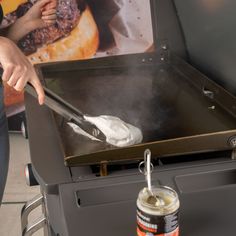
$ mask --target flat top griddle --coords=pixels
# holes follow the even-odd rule
[[[154,155],[165,155],[191,152],[208,151],[206,140],[207,135],[214,138],[218,134],[224,135],[223,139],[236,133],[235,114],[228,111],[212,96],[212,92],[207,90],[200,90],[193,81],[180,70],[178,66],[172,63],[159,63],[156,53],[151,55],[147,64],[137,55],[129,55],[125,57],[126,61],[114,58],[111,65],[105,66],[109,59],[97,59],[97,64],[92,65],[87,62],[72,62],[64,63],[61,67],[56,64],[52,66],[41,66],[40,70],[46,86],[70,104],[87,114],[92,116],[107,115],[116,116],[142,130],[144,139],[142,143],[131,147],[123,148],[117,148],[105,143],[94,141],[75,133],[61,117],[55,116],[65,155],[65,160],[67,165],[100,163],[104,161],[116,161],[142,158],[144,148],[150,148]],[[216,145],[215,149],[227,149],[227,147],[221,147],[214,139],[209,138],[209,151]],[[199,139],[191,147],[189,141],[197,139],[197,137],[204,137],[198,145]],[[131,66],[126,64],[131,59]],[[200,75],[199,84],[203,81]],[[236,98],[230,97],[232,102]]]

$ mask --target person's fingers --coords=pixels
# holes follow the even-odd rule
[[[22,77],[18,79],[17,83],[15,84],[14,89],[17,91],[22,91],[24,88],[27,82],[27,80],[25,76],[22,76]]]
[[[10,87],[14,87],[16,84],[19,78],[19,75],[15,73],[13,73],[9,80],[8,79],[7,83]]]
[[[53,15],[48,15],[42,16],[42,20],[46,21],[51,20],[56,20],[57,17],[54,13]]]
[[[55,9],[57,5],[57,0],[50,0],[50,2],[44,5],[42,9],[42,11],[46,11],[51,9]]]
[[[47,10],[51,9],[52,8],[56,8],[57,4],[57,0],[51,0],[49,4],[47,4],[46,9]]]
[[[13,72],[14,68],[14,66],[12,65],[5,67],[3,72],[2,79],[4,82],[8,81],[10,78]]]
[[[49,9],[51,10],[46,10],[42,12],[42,16],[51,15],[56,15],[57,10],[55,9]]]
[[[44,25],[48,26],[52,25],[57,21],[55,20],[47,20],[43,22],[46,24]]]
[[[10,78],[7,82],[8,85],[12,87],[14,87],[17,83],[17,81],[21,78],[25,78],[25,77],[27,73],[27,67],[25,66],[16,66],[14,69],[14,70]]]
[[[45,94],[42,86],[38,78],[33,78],[35,79],[29,80],[29,81],[33,86],[35,89],[38,96],[38,101],[41,106],[44,102],[45,98]]]
[[[25,65],[24,67],[21,67],[21,77],[20,75],[17,81],[16,82],[14,86],[13,84],[14,89],[17,91],[22,91],[24,88],[28,80],[28,72],[29,68]]]
[[[37,5],[41,8],[42,8],[46,5],[49,5],[51,1],[52,0],[40,0],[36,2],[35,5]]]

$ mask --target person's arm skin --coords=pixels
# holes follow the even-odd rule
[[[55,0],[40,0],[34,4],[27,12],[25,15],[18,19],[16,21],[13,25],[10,26],[7,32],[6,36],[15,42],[18,42],[19,40],[30,32],[38,28],[41,28],[55,23],[56,19],[56,9],[57,1]]]
[[[38,100],[40,105],[44,104],[45,95],[42,86],[36,73],[31,63],[30,62],[16,45],[11,40],[4,37],[0,37],[0,62],[4,70],[2,78],[3,81],[7,82],[8,85],[15,88],[18,91],[22,91],[24,88],[27,82],[31,83],[35,89],[38,95]]]
[[[0,63],[2,66],[4,71],[2,76],[2,80],[6,82],[10,86],[14,88],[18,91],[22,91],[24,88],[27,82],[31,83],[35,89],[38,95],[38,100],[41,105],[44,103],[45,95],[42,87],[38,77],[32,65],[29,61],[16,45],[13,41],[17,42],[19,39],[31,31],[37,28],[43,27],[46,25],[54,23],[56,18],[56,10],[57,0],[40,0],[22,17],[12,25],[8,31],[8,35],[9,39],[4,37],[0,37]]]

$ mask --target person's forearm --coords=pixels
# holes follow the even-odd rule
[[[16,43],[22,38],[30,32],[37,28],[29,21],[23,16],[21,18],[17,19],[17,20],[14,24],[9,27],[7,33],[6,32],[6,37],[7,37]]]

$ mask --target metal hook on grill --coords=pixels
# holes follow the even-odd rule
[[[151,151],[148,149],[146,149],[144,153],[144,161],[142,161],[139,165],[139,169],[140,173],[144,174],[146,177],[146,178],[148,189],[151,193],[152,192],[151,183],[151,174],[152,172],[154,167],[152,163],[151,162]],[[142,167],[143,164],[144,166],[144,170],[140,167]]]
[[[139,167],[139,169],[140,173],[144,174],[146,178],[147,185],[147,189],[146,189],[150,195],[148,202],[155,206],[162,205],[164,205],[164,201],[158,196],[153,193],[152,189],[151,178],[151,174],[153,170],[154,167],[152,163],[151,162],[151,151],[148,149],[146,149],[144,153],[144,161],[140,162]],[[142,165],[144,165],[144,170],[141,169]]]
[[[146,149],[144,153],[144,161],[143,161],[139,163],[139,172],[144,175],[146,176],[148,171],[151,174],[154,168],[153,164],[151,162],[151,151],[148,149]],[[145,167],[142,167],[143,166]]]

